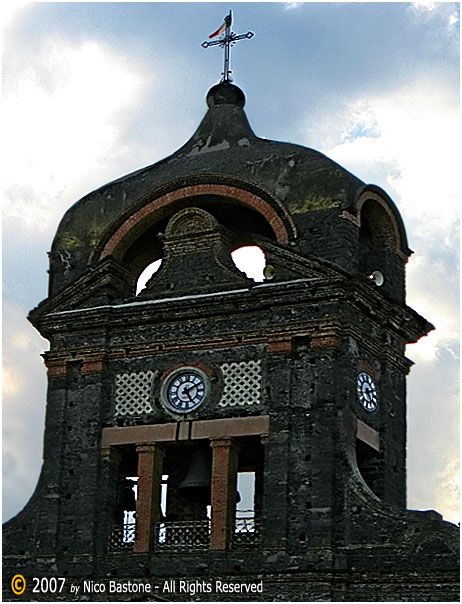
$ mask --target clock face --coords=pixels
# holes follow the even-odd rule
[[[357,375],[357,393],[358,401],[366,411],[372,412],[376,410],[378,406],[378,396],[377,387],[372,377],[368,373],[362,372]]]
[[[199,369],[192,367],[184,367],[171,373],[165,381],[162,387],[161,394],[161,398],[170,410],[176,413],[187,413],[196,409],[202,405],[207,397],[209,389],[209,381],[207,375]]]

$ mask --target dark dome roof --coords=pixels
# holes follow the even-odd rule
[[[257,137],[252,130],[243,108],[245,101],[244,93],[235,85],[225,82],[213,86],[207,94],[208,110],[197,130],[184,146],[168,157],[152,165],[129,174],[100,188],[84,197],[67,212],[58,228],[53,247],[61,246],[63,239],[82,230],[82,238],[88,238],[88,224],[92,224],[92,239],[98,236],[113,219],[137,200],[172,181],[187,177],[206,174],[221,176],[238,177],[267,191],[285,205],[290,214],[301,212],[307,203],[317,200],[345,208],[352,206],[357,190],[365,184],[339,165],[318,151],[295,144],[274,141]]]
[[[152,165],[127,175],[102,187],[86,196],[71,207],[62,219],[53,243],[52,252],[60,253],[64,249],[75,257],[77,264],[72,274],[74,278],[87,266],[93,250],[103,234],[119,216],[146,199],[155,197],[157,191],[196,178],[207,178],[221,182],[225,179],[237,179],[251,187],[256,187],[274,198],[297,223],[312,211],[330,210],[338,214],[353,207],[358,193],[365,186],[363,182],[320,152],[298,145],[259,138],[253,132],[243,109],[245,102],[244,93],[235,85],[225,82],[213,86],[207,94],[208,111],[194,134],[183,146],[170,156]]]

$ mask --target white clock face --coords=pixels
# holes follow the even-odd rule
[[[188,413],[200,407],[205,401],[208,394],[208,378],[204,372],[196,368],[190,367],[184,367],[173,372],[169,375],[162,386],[161,397],[163,401],[172,412],[179,413]]]
[[[357,393],[358,401],[366,411],[372,412],[376,410],[378,406],[378,396],[377,387],[372,377],[368,373],[362,372],[357,375]]]

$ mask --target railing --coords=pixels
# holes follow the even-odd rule
[[[124,552],[133,550],[135,538],[135,523],[130,523],[128,524],[124,524],[113,527],[109,536],[109,552]]]
[[[260,542],[261,536],[261,532],[259,523],[252,513],[252,515],[237,517],[235,523],[235,529],[232,538],[232,549],[252,549]]]
[[[198,520],[174,521],[157,523],[156,528],[156,532],[155,547],[167,550],[187,550],[208,549],[210,541],[210,519]]]
[[[156,531],[154,545],[155,549],[178,551],[189,550],[207,550],[210,546],[211,523],[209,519],[196,520],[161,522],[156,524]],[[234,531],[232,535],[231,545],[232,549],[253,549],[261,542],[261,532],[259,523],[252,514],[236,518]],[[112,527],[109,537],[109,552],[127,552],[133,550],[135,538],[135,522]]]

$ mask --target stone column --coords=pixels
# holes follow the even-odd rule
[[[136,529],[134,549],[135,552],[149,552],[153,544],[156,524],[160,518],[160,484],[165,453],[164,449],[160,445],[154,444],[149,444],[137,445],[136,450],[138,454],[138,492],[136,508]]]
[[[230,438],[225,438],[210,441],[213,452],[212,466],[211,503],[212,507],[211,528],[211,537],[210,546],[212,550],[225,550],[229,548],[235,521],[236,491],[238,460],[238,445]]]
[[[262,449],[262,453],[255,467],[255,482],[254,505],[255,518],[258,523],[262,524],[262,520],[264,501],[264,468],[268,435],[261,436]]]

